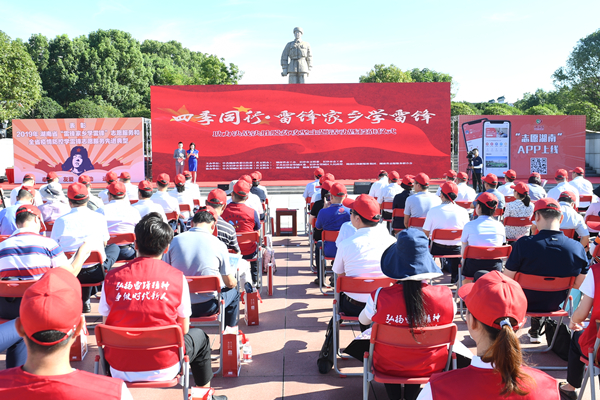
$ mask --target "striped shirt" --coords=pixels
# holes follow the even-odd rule
[[[0,279],[8,278],[31,279],[38,279],[51,268],[69,265],[69,262],[60,246],[53,239],[46,237],[40,235],[27,228],[21,228],[16,231],[8,238],[0,244]]]
[[[225,243],[227,248],[233,250],[239,254],[240,250],[238,243],[235,229],[232,225],[228,223],[222,218],[218,217],[217,225],[217,229],[218,239]]]

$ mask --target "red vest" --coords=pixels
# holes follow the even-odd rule
[[[136,258],[126,265],[109,271],[104,281],[105,297],[110,310],[105,324],[122,327],[151,327],[173,325],[177,323],[177,309],[181,302],[184,276],[182,272],[160,260],[145,258]],[[171,349],[152,351],[135,351],[106,349],[105,354],[108,363],[117,370],[135,372],[165,369],[178,363],[178,349]]]
[[[221,217],[228,223],[234,227],[236,232],[251,232],[255,230],[254,209],[242,203],[235,203],[231,202],[226,207]],[[249,243],[247,244],[240,244],[240,248],[242,255],[252,255],[256,250],[256,243]]]
[[[587,357],[589,348],[594,346],[597,333],[597,328],[595,322],[591,322],[580,337],[579,342],[582,353]],[[600,319],[600,295],[594,295],[590,321],[595,321]],[[593,271],[595,290],[596,292],[600,293],[600,264],[596,264],[590,267],[590,270]]]
[[[435,371],[440,371],[445,367],[449,351],[445,349],[438,349],[433,351],[422,349],[400,349],[389,346],[377,344],[373,356],[373,363],[377,371],[385,374],[399,376],[407,373],[415,377],[428,376]],[[376,306],[376,312],[371,321],[383,324],[408,327],[402,284],[397,284],[380,290]],[[423,297],[425,304],[425,310],[428,317],[428,326],[445,325],[453,322],[454,315],[452,291],[446,286],[433,286],[423,283]],[[374,298],[375,292],[370,295]]]
[[[501,375],[492,369],[484,369],[471,366],[464,368],[432,375],[430,382],[433,400],[478,400],[482,399],[523,400],[559,400],[560,396],[557,381],[542,371],[522,366],[523,372],[532,377],[536,386],[528,390],[529,394],[522,396],[513,393],[507,396],[501,396],[502,382]]]
[[[94,374],[88,372],[77,370],[69,374],[52,376],[44,376],[34,375],[23,371],[21,367],[0,371],[0,398],[4,400],[18,399],[70,400],[102,400],[121,399],[121,395],[123,384],[122,380]]]

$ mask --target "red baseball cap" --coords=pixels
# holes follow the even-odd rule
[[[559,198],[568,197],[570,198],[572,202],[576,202],[576,198],[575,194],[571,191],[563,191],[559,196]]]
[[[125,195],[126,191],[125,185],[121,182],[112,182],[108,187],[108,192],[114,196],[121,196]]]
[[[451,169],[449,170],[443,174],[444,177],[455,178],[456,178],[457,174],[454,170]]]
[[[487,273],[479,278],[476,282],[463,285],[459,288],[458,293],[471,314],[479,321],[488,326],[498,329],[502,328],[499,320],[507,318],[512,318],[509,322],[514,331],[518,330],[522,324],[525,318],[528,303],[522,288],[516,281],[497,271],[493,271]]]
[[[559,211],[560,213],[561,209],[559,204],[555,199],[551,198],[545,198],[538,200],[535,202],[534,213],[538,211],[547,209]]]
[[[183,175],[184,175],[186,179],[189,178],[193,177],[192,176],[191,172],[186,170],[187,171],[183,171]]]
[[[262,180],[262,173],[259,171],[255,171],[254,174],[255,172],[258,176],[258,179],[261,180]]]
[[[392,182],[397,182],[400,178],[399,173],[395,171],[391,171],[388,177]]]
[[[82,183],[75,183],[70,185],[69,186],[67,192],[67,197],[72,200],[80,200],[87,199],[89,195],[89,193],[86,185]]]
[[[336,182],[331,185],[331,186],[330,190],[329,190],[332,195],[338,197],[346,196],[347,195],[347,191],[346,186],[340,183]]]
[[[170,183],[170,179],[169,175],[165,173],[161,173],[158,177],[157,182],[162,184],[163,185],[167,185]]]
[[[256,182],[260,180],[259,174],[255,172],[254,172],[250,174],[250,178],[251,177],[253,182]]]
[[[414,178],[414,180],[418,183],[423,186],[428,186],[430,181],[430,180],[429,176],[424,173],[418,173]]]
[[[318,168],[314,170],[314,176],[318,177],[319,178],[323,176],[324,174],[324,170],[322,168]]]
[[[491,173],[488,173],[483,180],[484,181],[489,184],[496,184],[498,183],[498,179],[496,175]]]
[[[457,178],[461,181],[467,181],[468,179],[468,174],[464,172],[460,172],[457,174]]]
[[[50,180],[58,178],[58,176],[56,172],[52,171],[47,174],[47,180]]]
[[[512,179],[516,179],[516,172],[514,170],[510,169],[502,173],[508,178]]]
[[[216,211],[212,206],[208,205],[209,206],[205,206],[199,207],[197,212],[209,212],[214,217],[215,221],[218,221],[218,215]]]
[[[250,193],[251,185],[250,183],[242,179],[239,179],[235,184],[233,188],[233,192],[242,197],[246,197]]]
[[[78,181],[80,183],[87,185],[91,183],[91,178],[87,175],[80,175]]]
[[[536,177],[541,178],[541,176],[538,172],[534,172],[532,173],[531,173],[530,177]]]
[[[378,175],[388,175],[387,171],[385,170],[380,170]]]
[[[402,182],[404,185],[412,187],[414,182],[414,176],[412,175],[407,174],[402,178]]]
[[[441,186],[441,190],[444,194],[448,195],[453,192],[456,196],[458,193],[458,188],[455,182],[449,181],[448,182],[444,182]]]
[[[493,209],[498,206],[498,201],[497,197],[493,194],[489,192],[483,192],[475,199],[478,201],[482,203],[487,207],[491,209]]]
[[[21,186],[21,189],[23,189],[27,191],[33,196],[35,197],[36,192],[34,187],[30,186]]]
[[[348,208],[352,209],[354,204],[355,200],[348,197],[347,197],[342,201],[342,205]]]
[[[42,215],[39,209],[35,206],[31,204],[26,204],[24,205],[20,205],[16,211],[15,215],[18,215],[24,212],[28,212],[38,217],[43,221]]]
[[[584,174],[585,171],[584,170],[582,167],[578,167],[573,170],[570,172],[574,172],[578,174]]]
[[[529,192],[529,186],[526,184],[522,182],[519,182],[513,187],[514,191],[518,192],[519,194],[523,195]]]
[[[371,221],[379,221],[381,218],[380,204],[373,197],[366,194],[361,194],[355,200],[351,207],[354,211],[364,218]]]
[[[239,180],[243,180],[249,183],[250,184],[252,184],[252,180],[251,176],[246,174],[247,175],[242,175],[239,179]]]
[[[214,189],[208,194],[207,199],[207,203],[211,203],[208,205],[225,205],[227,202],[227,196],[225,192],[223,190],[219,189]]]
[[[83,305],[81,298],[81,284],[75,276],[64,268],[52,268],[47,272],[35,283],[26,290],[22,298],[20,306],[20,321],[28,338],[40,345],[49,346],[59,343],[67,339],[81,321],[81,309]],[[53,342],[41,342],[34,338],[34,333],[52,330],[65,333],[65,337]]]
[[[35,180],[35,178],[33,174],[26,174],[23,178],[23,180],[27,180],[30,179]]]
[[[111,171],[112,172],[108,172],[105,177],[106,182],[109,184],[117,180],[118,178],[118,177],[116,173]]]
[[[566,170],[564,169],[558,169],[555,174],[555,178],[563,178],[563,179],[568,177],[568,174]]]
[[[180,187],[185,185],[186,179],[184,175],[182,174],[178,174],[175,178],[175,185]]]
[[[325,180],[321,185],[319,188],[323,189],[327,191],[329,191],[331,190],[331,186],[336,182],[333,181]]]
[[[144,180],[138,183],[138,189],[145,192],[149,192],[153,190],[152,186],[150,182],[146,180]]]
[[[125,171],[121,173],[119,177],[120,179],[129,180],[131,179],[130,173]]]

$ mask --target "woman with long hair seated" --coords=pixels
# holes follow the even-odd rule
[[[560,396],[557,381],[542,371],[524,366],[519,341],[516,333],[525,317],[527,308],[527,300],[519,284],[497,271],[485,273],[474,283],[463,285],[459,290],[459,295],[463,300],[468,310],[466,320],[470,336],[476,342],[477,352],[473,357],[470,367],[434,374],[419,395],[418,400],[435,400],[458,399],[464,400],[487,399],[504,399],[559,400]]]
[[[431,286],[426,281],[443,275],[428,250],[428,239],[420,229],[410,228],[400,232],[397,237],[397,243],[389,247],[382,256],[381,263],[382,273],[398,282],[390,287],[382,288],[372,293],[359,317],[360,324],[367,325],[374,322],[381,324],[415,328],[448,324],[452,323],[456,308],[451,291],[447,286]],[[401,349],[378,344],[373,355],[373,365],[379,371],[385,374],[399,376],[423,377],[444,369],[448,354],[447,349]],[[384,384],[390,400],[401,399],[401,385],[393,384]],[[403,399],[408,400],[415,400],[420,390],[420,385],[405,385]]]

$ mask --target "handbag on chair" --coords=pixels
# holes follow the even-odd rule
[[[334,360],[333,337],[333,318],[331,318],[326,331],[325,340],[323,344],[317,361],[318,369],[321,374],[327,374],[333,367]]]

